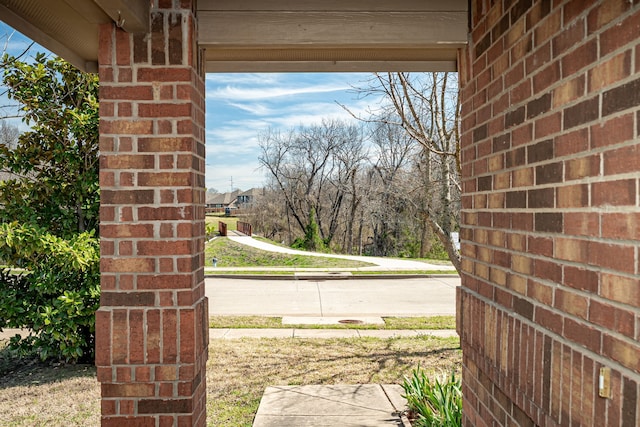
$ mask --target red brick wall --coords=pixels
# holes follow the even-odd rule
[[[463,287],[459,293],[459,323],[464,357],[464,405],[466,426],[511,425],[564,425],[634,426],[639,418],[640,344],[640,5],[626,0],[586,1],[472,0],[470,46],[459,55],[463,124],[462,161],[464,194],[462,219]],[[611,368],[611,399],[598,396],[598,374],[601,367]]]
[[[151,33],[147,35],[130,35],[110,25],[101,26],[99,62],[100,81],[101,219],[101,307],[97,315],[96,363],[102,388],[102,426],[126,426],[205,425],[205,369],[208,342],[207,303],[204,293],[204,83],[199,52],[195,48],[196,22],[190,1],[175,2],[155,0],[151,13]]]

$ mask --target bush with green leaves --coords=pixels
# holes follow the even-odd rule
[[[320,230],[316,218],[316,212],[314,208],[311,208],[309,215],[309,224],[307,225],[304,238],[299,238],[295,240],[291,246],[292,248],[310,251],[321,252],[326,252],[326,245],[320,235]]]
[[[99,249],[98,230],[99,218],[98,75],[80,71],[62,59],[39,53],[27,61],[6,54],[2,59],[3,82],[9,99],[16,102],[23,121],[30,129],[20,133],[16,141],[9,143],[0,143],[0,171],[10,172],[10,179],[0,182],[0,259],[9,268],[0,275],[0,327],[25,328],[33,331],[26,337],[15,337],[10,345],[22,353],[36,353],[43,359],[55,359],[92,361],[94,342],[94,316],[99,304]]]
[[[419,367],[413,370],[410,377],[405,377],[402,385],[409,409],[413,419],[412,424],[417,427],[457,427],[462,425],[462,393],[461,380],[454,373],[431,381],[423,369]]]
[[[0,144],[0,170],[12,173],[13,178],[0,183],[0,218],[5,222],[17,221],[38,224],[55,234],[62,237],[97,229],[99,208],[99,148],[98,78],[96,74],[83,73],[60,58],[51,58],[38,53],[31,63],[7,55],[3,57],[4,71],[3,80],[8,97],[19,104],[22,120],[30,129],[21,133],[16,144],[11,146]]]
[[[0,328],[23,328],[31,331],[28,337],[14,337],[9,344],[22,354],[37,354],[43,360],[51,358],[73,361],[93,361],[95,326],[95,312],[99,305],[100,290],[99,281],[99,240],[90,232],[81,233],[70,239],[62,239],[37,226],[12,223],[0,224],[0,257],[13,265],[21,265],[20,271],[5,269],[0,275]]]

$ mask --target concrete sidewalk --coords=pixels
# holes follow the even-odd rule
[[[275,245],[244,235],[229,235],[227,238],[241,244],[249,246],[266,251],[296,255],[335,258],[364,262],[372,264],[371,266],[354,269],[349,270],[360,270],[364,271],[371,270],[375,271],[394,270],[456,270],[452,265],[443,265],[431,264],[415,260],[383,257],[361,256],[321,253],[297,250],[292,248]]]
[[[386,339],[388,338],[405,337],[432,336],[441,338],[456,337],[458,333],[454,330],[378,330],[356,329],[301,329],[297,328],[277,329],[238,329],[220,328],[218,329],[209,329],[209,335],[210,339],[230,339],[253,338],[297,338],[301,339],[310,338],[361,338],[366,337]]]

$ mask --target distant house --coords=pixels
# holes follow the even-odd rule
[[[230,192],[217,194],[207,194],[206,205],[207,208],[215,208],[219,209],[230,208],[237,208],[236,203],[237,198],[241,191]]]
[[[252,207],[258,199],[264,195],[264,189],[260,188],[253,188],[244,192],[238,191],[215,194],[211,194],[207,193],[206,198],[206,204],[207,212],[219,212],[238,209],[248,209]]]
[[[237,200],[237,207],[241,209],[247,209],[252,207],[264,194],[264,188],[253,188],[238,195]]]

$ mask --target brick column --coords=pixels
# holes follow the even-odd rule
[[[471,28],[469,44],[460,55],[462,114],[462,260],[463,270],[458,312],[463,360],[464,426],[637,426],[640,419],[640,165],[640,5],[637,1],[502,1],[473,0],[471,4]]]
[[[199,53],[195,48],[196,22],[193,1],[174,2],[155,0],[151,12],[151,34],[130,35],[112,25],[101,26],[99,62],[100,83],[101,217],[101,307],[97,314],[96,362],[102,393],[102,426],[134,426],[206,425],[205,369],[208,342],[207,301],[204,292],[203,258],[204,240],[204,76]]]

